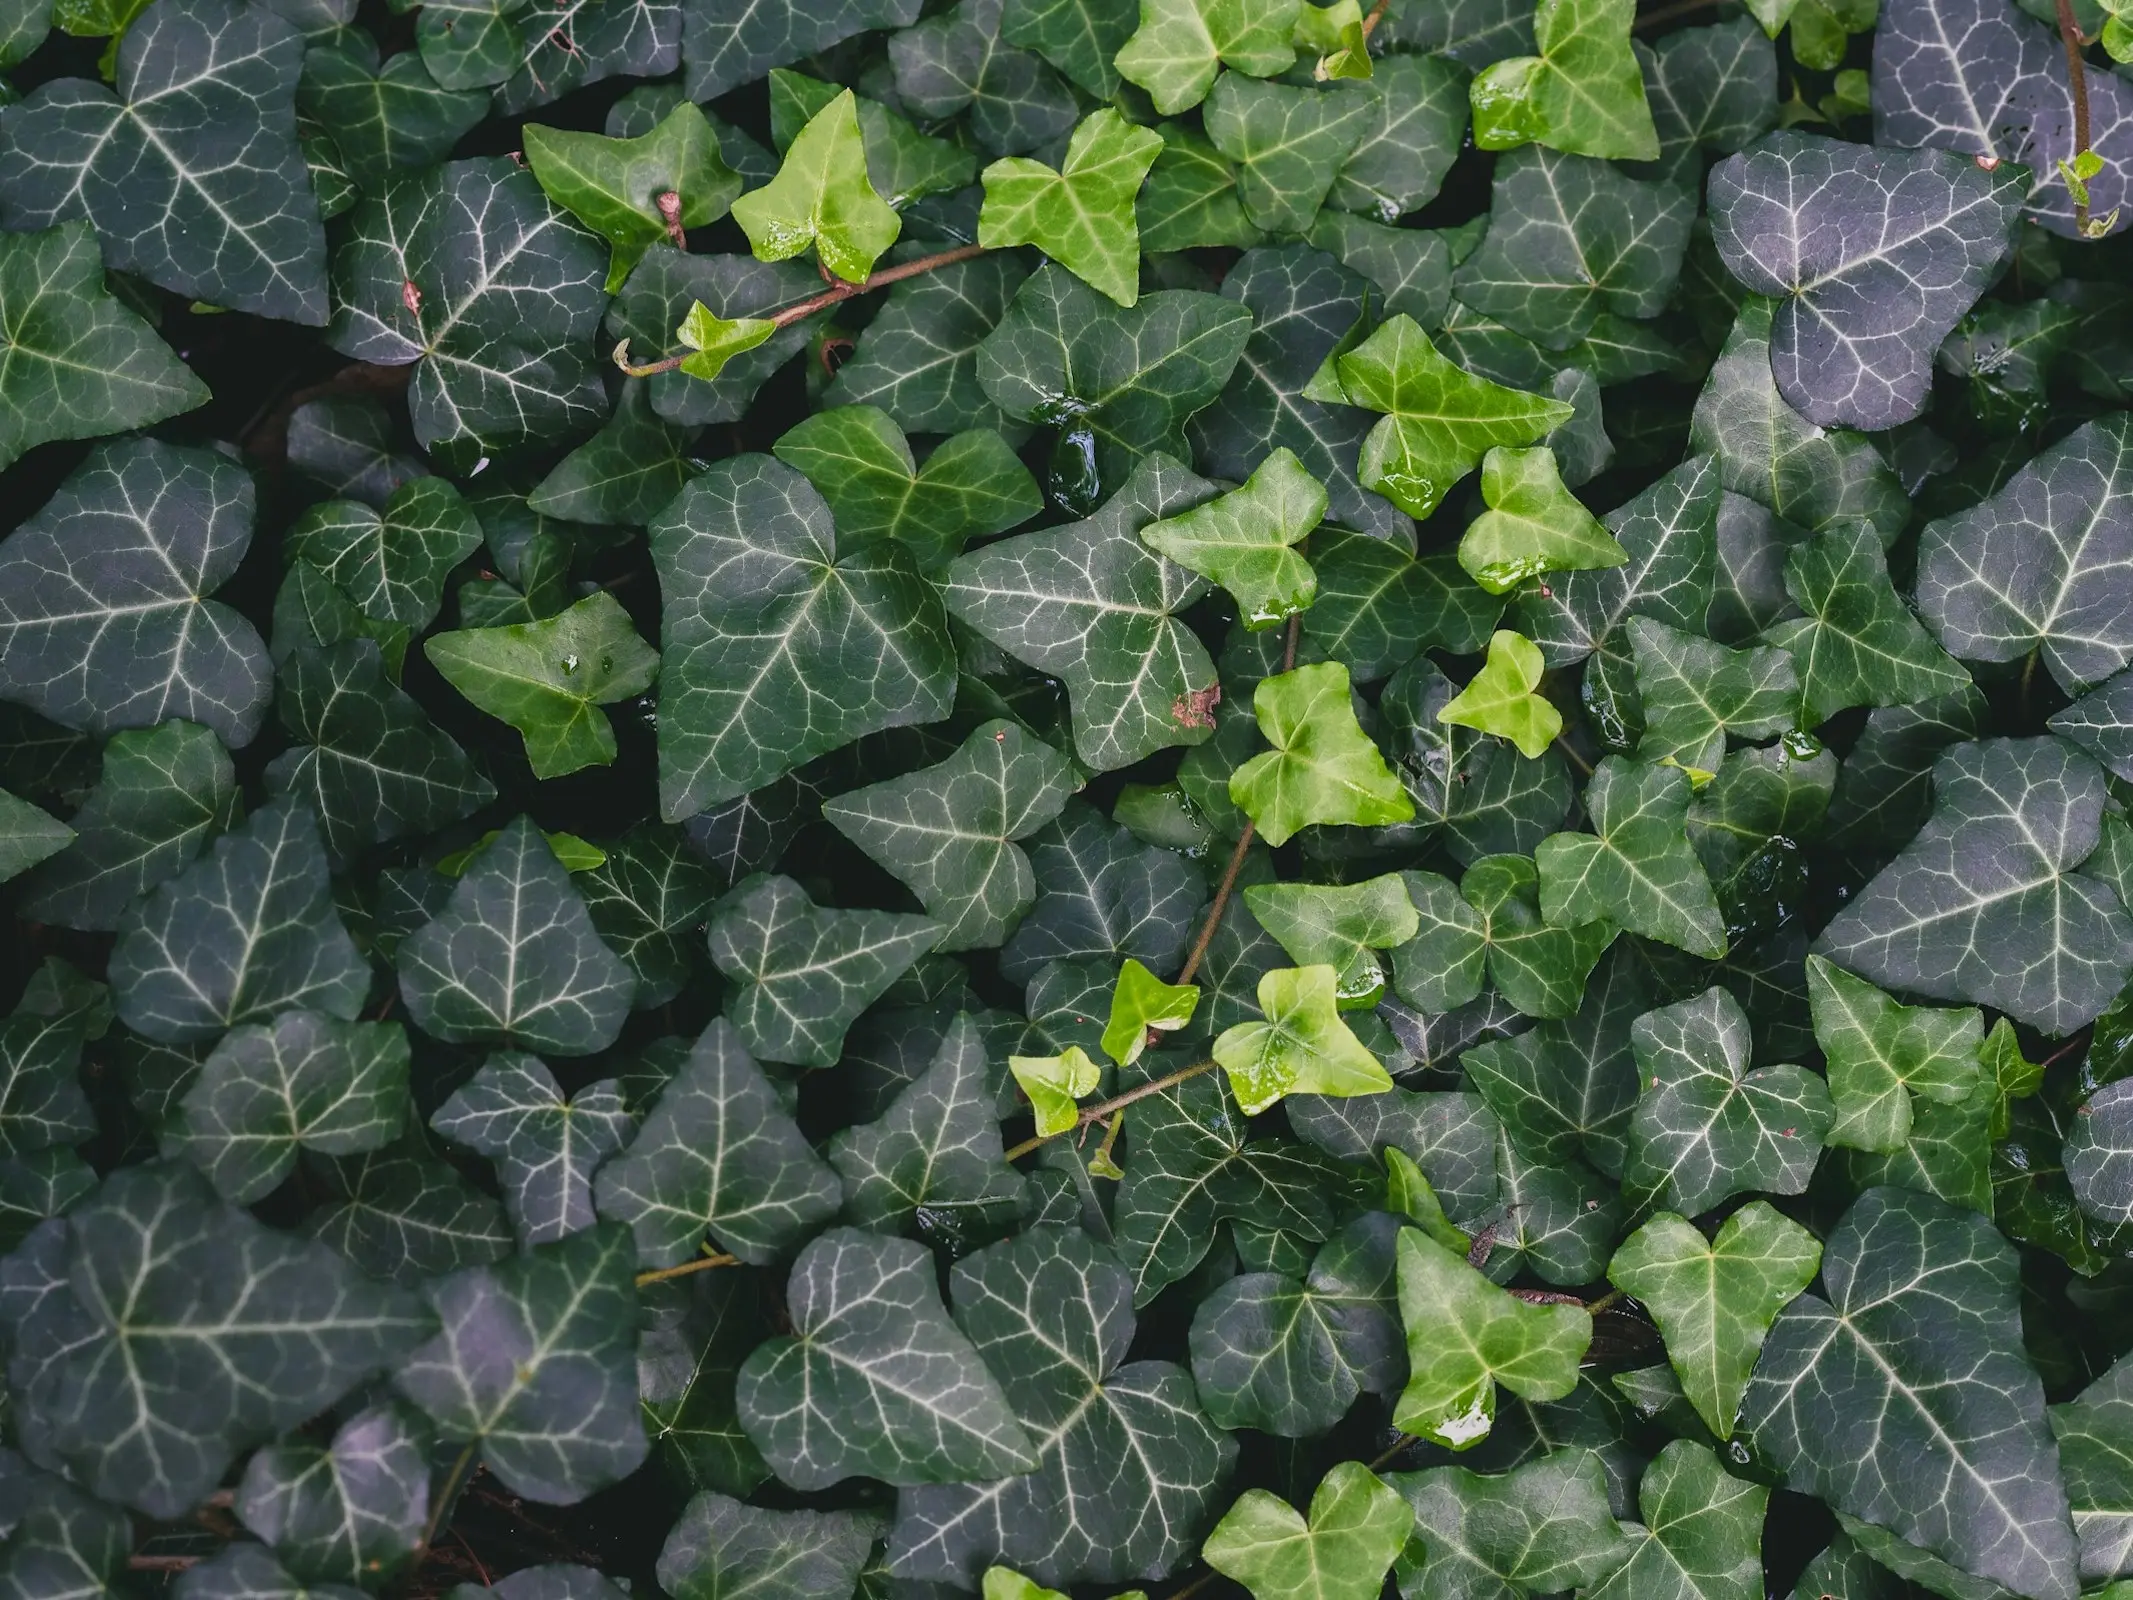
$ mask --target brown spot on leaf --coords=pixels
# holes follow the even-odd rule
[[[421,292],[412,279],[403,280],[402,293],[402,300],[411,315],[419,315],[423,297]]]
[[[1173,718],[1181,727],[1197,729],[1212,729],[1215,725],[1214,709],[1221,699],[1221,688],[1218,682],[1203,689],[1191,691],[1175,700],[1172,709]]]

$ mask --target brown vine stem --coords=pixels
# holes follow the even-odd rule
[[[128,1570],[139,1572],[156,1572],[173,1573],[182,1572],[197,1564],[203,1558],[195,1555],[137,1555],[128,1556],[127,1564]]]
[[[2078,167],[2082,157],[2090,151],[2090,109],[2084,57],[2084,41],[2074,14],[2071,0],[2057,0],[2056,9],[2057,26],[2066,52],[2074,119],[2074,148],[2069,160],[2070,169]],[[2082,237],[2088,237],[2090,215],[2084,182],[2076,191],[2075,224]]]
[[[1211,1058],[1178,1070],[1083,1110],[1072,1127],[1052,1135],[1035,1135],[1008,1149],[1002,1159],[1012,1162],[1037,1150],[1054,1139],[1103,1121],[1115,1112],[1131,1104],[1213,1070],[1216,1064]]]
[[[1374,4],[1361,23],[1362,37],[1367,40],[1382,20],[1389,8],[1390,0],[1376,0]]]
[[[860,283],[839,282],[825,291],[773,313],[768,319],[777,328],[787,327],[846,300],[934,270],[989,253],[988,247],[970,244],[877,271]],[[645,377],[677,369],[694,352],[686,351],[640,366],[628,364],[626,341],[615,350],[616,364],[630,377]]]
[[[703,1271],[739,1265],[739,1258],[725,1252],[700,1257],[677,1265],[640,1272],[634,1281],[639,1288],[655,1283]]]

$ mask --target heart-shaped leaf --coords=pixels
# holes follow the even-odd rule
[[[1515,632],[1499,629],[1490,637],[1486,661],[1460,692],[1438,709],[1436,721],[1444,725],[1466,727],[1509,740],[1528,761],[1543,755],[1563,730],[1562,716],[1539,689],[1546,667],[1539,647]]]
[[[1270,628],[1313,605],[1317,581],[1307,560],[1292,548],[1308,536],[1324,516],[1328,498],[1323,487],[1306,471],[1294,453],[1284,448],[1273,451],[1239,488],[1174,517],[1153,522],[1141,530],[1141,539],[1162,556],[1223,586],[1236,601],[1247,627]]]
[[[1717,774],[1725,756],[1728,736],[1750,741],[1793,730],[1801,716],[1801,686],[1793,657],[1780,648],[1734,650],[1648,618],[1632,618],[1628,624],[1644,730],[1636,752],[1640,760],[1678,766],[1690,772],[1694,782],[1704,783]]]
[[[985,201],[979,224],[979,243],[991,249],[1032,243],[1084,281],[1122,306],[1132,307],[1138,296],[1139,239],[1133,199],[1162,145],[1161,135],[1126,122],[1115,110],[1105,106],[1077,125],[1058,169],[1021,156],[995,162],[984,171]]]
[[[1600,1582],[1626,1560],[1632,1547],[1609,1510],[1609,1481],[1600,1456],[1589,1448],[1566,1448],[1547,1453],[1508,1472],[1487,1477],[1453,1465],[1389,1477],[1414,1509],[1417,1535],[1396,1569],[1403,1585],[1429,1600],[1464,1600],[1468,1596],[1556,1592]]]
[[[1272,882],[1248,886],[1244,896],[1253,915],[1300,967],[1328,965],[1336,972],[1336,996],[1343,1009],[1374,1005],[1385,984],[1385,973],[1375,952],[1402,946],[1415,937],[1419,924],[1416,908],[1400,875],[1386,874],[1351,886]]]
[[[1732,1477],[1709,1449],[1689,1439],[1676,1439],[1645,1469],[1638,1492],[1643,1527],[1628,1530],[1634,1545],[1629,1559],[1589,1593],[1610,1600],[1675,1597],[1679,1600],[1756,1600],[1763,1590],[1761,1552],[1768,1488]]]
[[[1142,0],[1140,25],[1113,58],[1121,77],[1147,90],[1161,114],[1172,117],[1201,102],[1223,67],[1258,78],[1278,76],[1295,63],[1293,36],[1299,9],[1294,0],[1255,5],[1243,0]]]
[[[1261,680],[1254,693],[1254,708],[1260,731],[1273,748],[1239,766],[1229,780],[1230,798],[1254,821],[1269,844],[1278,846],[1306,826],[1336,824],[1364,826],[1408,821],[1414,816],[1413,802],[1355,719],[1348,669],[1338,662],[1302,667]]]
[[[1827,1135],[1830,1144],[1881,1152],[1893,1151],[1907,1142],[1911,1134],[1914,1100],[1953,1106],[1968,1098],[1982,1083],[1983,1022],[1978,1011],[1903,1006],[1873,986],[1817,955],[1808,956],[1806,968],[1816,1036],[1828,1060],[1827,1074],[1837,1116]]]
[[[1405,1499],[1359,1462],[1342,1461],[1329,1472],[1313,1494],[1308,1521],[1287,1503],[1261,1489],[1241,1496],[1209,1535],[1203,1551],[1210,1567],[1244,1585],[1257,1600],[1372,1600],[1382,1589],[1385,1576],[1408,1539],[1414,1515]]]
[[[1266,1020],[1238,1023],[1214,1041],[1211,1052],[1224,1069],[1241,1109],[1249,1116],[1264,1111],[1291,1092],[1343,1097],[1386,1092],[1392,1083],[1383,1066],[1339,1017],[1336,974],[1332,967],[1323,965],[1267,972],[1258,983],[1258,1004]]]
[[[732,203],[731,214],[747,235],[758,260],[769,262],[787,260],[813,248],[824,269],[851,283],[864,282],[879,257],[898,237],[902,221],[872,186],[854,95],[847,89],[814,114],[786,152],[777,176],[770,184],[742,195]]]
[[[1218,78],[1201,111],[1208,136],[1218,151],[1238,165],[1238,195],[1249,221],[1271,234],[1306,233],[1349,159],[1382,116],[1376,86],[1304,87],[1260,82],[1232,71]]]
[[[1656,160],[1660,146],[1629,32],[1636,18],[1633,0],[1541,0],[1532,20],[1536,54],[1495,61],[1476,76],[1470,91],[1477,147],[1498,151],[1533,142],[1582,156],[1634,160]]]
[[[706,1492],[694,1497],[669,1531],[659,1556],[658,1575],[662,1590],[680,1600],[727,1600],[749,1594],[851,1595],[876,1541],[876,1525],[861,1512],[778,1511],[751,1506],[722,1493]]]
[[[1941,651],[1896,594],[1889,579],[1882,542],[1872,524],[1856,523],[1828,530],[1793,550],[1785,560],[1786,592],[1806,615],[1776,623],[1764,637],[1792,652],[1797,667],[1807,726],[1815,726],[1851,706],[1907,704],[1959,691],[1968,675]]]
[[[595,1168],[627,1143],[636,1128],[612,1079],[593,1084],[567,1098],[546,1065],[533,1055],[502,1053],[492,1057],[430,1116],[430,1125],[441,1135],[491,1158],[517,1234],[523,1244],[548,1243],[594,1225],[592,1179]]]
[[[1176,854],[1142,842],[1080,801],[1069,801],[1059,820],[1030,838],[1029,851],[1039,890],[1037,903],[1001,950],[1001,971],[1013,982],[1026,982],[1049,961],[1134,957],[1156,969],[1171,971],[1182,957],[1206,895],[1205,883]]]
[[[246,1526],[269,1544],[284,1567],[315,1583],[376,1584],[400,1572],[419,1551],[429,1507],[427,1463],[428,1431],[404,1406],[389,1403],[365,1409],[341,1424],[327,1445],[291,1440],[261,1449],[248,1462],[236,1496],[236,1511]]]

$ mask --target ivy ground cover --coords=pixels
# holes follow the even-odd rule
[[[2133,0],[682,0],[0,0],[0,1600],[2077,1600],[2133,1600],[2133,65]]]

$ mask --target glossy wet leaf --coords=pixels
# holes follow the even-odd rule
[[[1939,1000],[1988,1005],[2052,1033],[2069,1031],[2098,1014],[2133,969],[2133,923],[2106,884],[2077,870],[2101,837],[2102,770],[2068,743],[2048,738],[1959,744],[1940,756],[1933,767],[1934,812],[1922,830],[1825,928],[1815,948],[1828,958],[1879,985]]]
[[[1399,1306],[1407,1337],[1410,1374],[1394,1411],[1395,1426],[1447,1448],[1463,1451],[1487,1438],[1496,1416],[1498,1383],[1515,1395],[1533,1401],[1560,1399],[1576,1387],[1578,1366],[1592,1337],[1592,1320],[1580,1305],[1526,1303],[1491,1283],[1464,1260],[1418,1230],[1406,1230],[1398,1240]]]
[[[863,734],[945,715],[953,696],[954,667],[945,614],[910,553],[891,541],[840,553],[830,507],[799,473],[767,456],[745,455],[720,462],[690,485],[653,522],[649,536],[665,609],[661,635],[660,791],[662,815],[671,822],[764,786],[795,766]]]
[[[1327,501],[1325,489],[1308,473],[1292,451],[1277,448],[1239,488],[1176,516],[1150,523],[1139,532],[1143,541],[1165,558],[1221,585],[1236,602],[1247,627],[1269,628],[1312,606],[1317,590],[1316,577],[1303,555],[1294,549],[1324,517]]]
[[[1512,57],[1492,63],[1478,74],[1471,87],[1475,142],[1481,149],[1502,150],[1533,142],[1576,155],[1631,160],[1655,160],[1660,150],[1641,71],[1629,37],[1636,10],[1624,0],[1543,0],[1532,18],[1537,55]]]
[[[1328,965],[1271,971],[1259,980],[1257,999],[1265,1020],[1235,1024],[1215,1040],[1211,1051],[1224,1070],[1241,1109],[1249,1116],[1264,1110],[1292,1092],[1342,1097],[1385,1092],[1392,1086],[1383,1066],[1339,1017],[1336,972]]]
[[[1691,798],[1690,778],[1681,769],[1633,764],[1612,756],[1598,766],[1585,795],[1594,834],[1553,834],[1535,849],[1544,918],[1562,926],[1605,919],[1633,932],[1713,959],[1725,951],[1726,937],[1709,881],[1682,828]]]
[[[1373,1005],[1385,984],[1385,970],[1376,953],[1406,944],[1417,933],[1418,916],[1400,875],[1388,874],[1349,886],[1270,882],[1248,886],[1243,895],[1254,917],[1299,966],[1328,965],[1336,972],[1336,994],[1343,1008]]]
[[[776,179],[732,202],[731,213],[748,237],[758,260],[782,261],[813,249],[824,268],[849,282],[864,282],[879,257],[899,236],[901,220],[871,185],[855,97],[848,91],[837,96],[813,116],[787,150]]]
[[[1469,524],[1459,544],[1460,566],[1484,589],[1501,595],[1545,573],[1624,565],[1628,554],[1564,486],[1553,451],[1545,447],[1523,450],[1492,448],[1482,462],[1482,495],[1489,509]]]
[[[1822,1257],[1820,1241],[1763,1201],[1755,1199],[1731,1215],[1710,1238],[1676,1212],[1660,1212],[1618,1247],[1607,1271],[1618,1286],[1644,1303],[1665,1336],[1667,1356],[1689,1401],[1716,1438],[1730,1437],[1745,1387],[1770,1326],[1780,1311],[1811,1284]]]
[[[1102,1080],[1102,1068],[1078,1046],[1071,1046],[1057,1055],[1040,1057],[1017,1055],[1009,1057],[1010,1074],[1028,1098],[1035,1114],[1035,1132],[1041,1137],[1052,1137],[1075,1128],[1080,1114],[1079,1099],[1095,1092]]]
[[[741,1370],[738,1387],[740,1418],[750,1438],[782,1480],[797,1488],[826,1486],[858,1473],[904,1486],[1026,1472],[1037,1462],[1032,1442],[979,1353],[946,1314],[924,1246],[838,1227],[819,1235],[799,1253],[786,1287],[793,1332],[758,1346]],[[837,1425],[857,1405],[878,1419],[865,1436],[850,1436]]]
[[[1263,680],[1254,691],[1254,709],[1262,735],[1273,748],[1248,760],[1230,776],[1230,798],[1254,820],[1269,843],[1277,846],[1306,826],[1331,824],[1366,825],[1408,821],[1414,814],[1413,804],[1355,718],[1348,669],[1337,662],[1297,668]]]
[[[1245,1586],[1257,1600],[1372,1600],[1410,1534],[1414,1514],[1404,1498],[1359,1462],[1337,1463],[1313,1494],[1308,1521],[1286,1502],[1260,1489],[1242,1495],[1208,1536],[1203,1554],[1211,1567]]]
[[[1401,313],[1385,322],[1358,346],[1338,357],[1339,384],[1349,403],[1385,414],[1364,440],[1357,470],[1363,486],[1380,492],[1414,517],[1428,517],[1460,477],[1471,471],[1490,447],[1533,445],[1572,415],[1563,402],[1499,385],[1469,373],[1444,358],[1414,320]]]
[[[1259,7],[1242,0],[1141,0],[1140,24],[1113,59],[1121,77],[1147,90],[1160,113],[1171,117],[1201,102],[1224,67],[1255,77],[1273,77],[1287,70],[1296,59],[1292,39],[1299,7],[1281,0]]]
[[[571,1055],[592,1054],[613,1042],[627,1017],[635,981],[628,968],[602,943],[578,890],[539,828],[520,816],[477,853],[440,911],[399,945],[400,993],[417,1025],[438,1038]]]
[[[1162,145],[1161,135],[1132,125],[1106,106],[1078,124],[1058,168],[1025,157],[1011,157],[991,164],[984,170],[985,204],[979,222],[979,243],[992,249],[1029,243],[1122,306],[1132,306],[1137,299],[1139,241],[1133,199]]]
[[[530,125],[525,134],[526,161],[550,198],[612,244],[606,287],[618,290],[648,246],[671,237],[675,230],[706,226],[722,217],[741,191],[742,179],[726,164],[710,124],[698,107],[684,101],[651,132],[630,140]]]
[[[1771,364],[1781,396],[1814,424],[1884,429],[1915,416],[1925,402],[1936,348],[2002,265],[2022,200],[2022,179],[2010,171],[1989,173],[1948,151],[1896,151],[1851,145],[1794,131],[1774,133],[1715,167],[1709,188],[1714,238],[1726,265],[1752,293],[1781,297],[1771,327]]]
[[[2015,1252],[1982,1217],[1910,1190],[1879,1187],[1857,1199],[1825,1243],[1823,1281],[1830,1297],[1804,1294],[1778,1315],[1740,1410],[1740,1433],[1795,1488],[1822,1496],[1839,1512],[1877,1523],[1964,1569],[2033,1595],[2068,1595],[2075,1589],[2075,1539],[2042,1410],[2042,1387],[2023,1352],[2016,1322]]]

